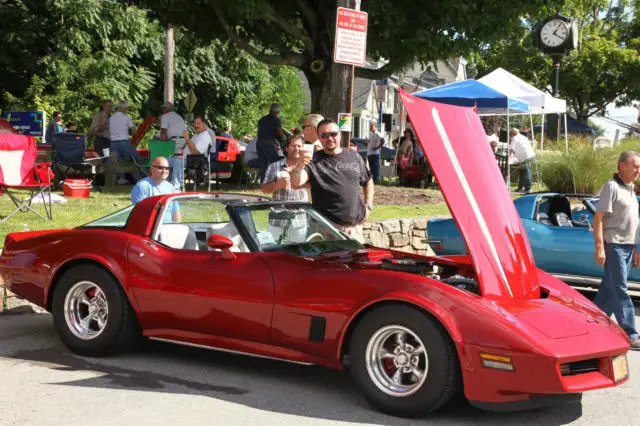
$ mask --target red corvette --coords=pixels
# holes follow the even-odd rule
[[[75,229],[16,233],[7,236],[0,261],[0,275],[12,291],[52,312],[55,326],[64,344],[80,355],[101,356],[127,349],[140,337],[349,370],[366,399],[382,411],[403,417],[433,413],[460,391],[474,405],[487,409],[517,409],[579,398],[584,391],[620,385],[628,380],[626,353],[630,345],[623,331],[587,299],[557,279],[536,269],[526,235],[473,109],[451,107],[402,96],[458,226],[466,239],[469,256],[429,257],[364,246],[346,236],[307,204],[282,203],[240,194],[185,194],[147,198],[138,204]]]

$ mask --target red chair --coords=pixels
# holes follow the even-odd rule
[[[7,216],[1,219],[0,222],[4,222],[19,212],[26,212],[31,211],[45,220],[52,220],[51,190],[53,175],[51,168],[51,163],[35,163],[37,151],[35,137],[10,134],[0,134],[0,190],[9,196],[17,208]],[[46,217],[42,215],[31,207],[32,199],[42,196]],[[31,193],[28,198],[19,198],[15,190],[27,190]]]

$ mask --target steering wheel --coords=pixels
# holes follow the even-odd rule
[[[318,232],[316,232],[312,234],[305,239],[305,242],[311,242],[312,239],[318,237],[319,237],[321,241],[324,241],[324,236]]]

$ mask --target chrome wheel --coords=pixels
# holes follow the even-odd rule
[[[107,324],[109,311],[107,300],[102,290],[95,283],[88,281],[80,281],[73,285],[67,293],[64,302],[64,316],[69,330],[77,337],[83,340],[90,340],[99,336],[104,330]]]
[[[425,382],[428,370],[428,360],[424,345],[417,335],[408,328],[397,325],[390,325],[382,328],[373,334],[368,343],[366,350],[366,368],[371,379],[378,389],[389,395],[396,397],[404,397],[412,395],[420,389]]]

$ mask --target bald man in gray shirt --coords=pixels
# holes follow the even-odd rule
[[[601,190],[596,212],[594,218],[595,258],[599,265],[604,265],[604,275],[594,302],[608,316],[614,314],[618,323],[628,335],[632,350],[640,350],[640,338],[636,326],[634,305],[628,293],[627,281],[630,268],[640,266],[640,255],[638,251],[639,235],[638,237],[639,205],[634,190],[634,182],[640,175],[640,154],[633,151],[625,151],[620,156],[618,162],[618,172]]]

